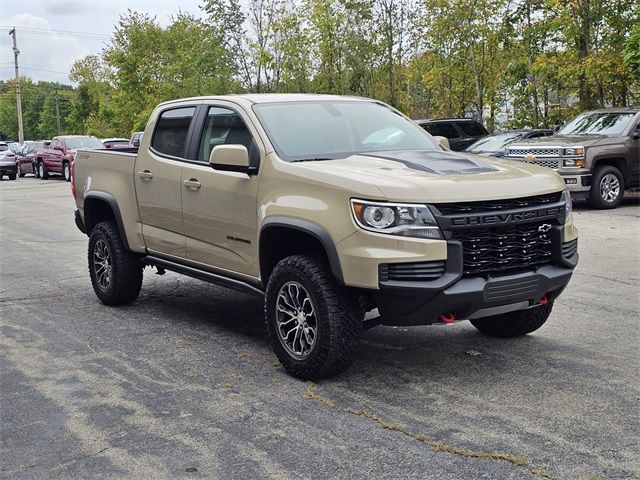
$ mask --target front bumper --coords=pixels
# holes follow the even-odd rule
[[[17,172],[16,164],[14,163],[15,164],[4,165],[0,165],[0,174],[6,175],[11,174],[13,174]]]
[[[573,200],[584,200],[588,199],[592,181],[592,173],[568,173],[561,171],[560,174],[564,180]]]
[[[399,282],[381,282],[379,290],[373,294],[380,317],[377,322],[386,325],[399,325],[406,326],[425,325],[439,322],[442,315],[451,315],[458,320],[482,317],[535,306],[545,296],[549,302],[555,300],[565,288],[571,278],[573,269],[578,261],[577,247],[570,257],[563,257],[563,251],[556,252],[554,263],[520,272],[494,275],[462,277],[462,249],[459,243],[449,242],[445,274],[436,280],[421,283]]]

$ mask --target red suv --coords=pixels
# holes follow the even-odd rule
[[[75,156],[77,149],[102,149],[104,146],[97,137],[91,136],[70,135],[54,137],[48,147],[38,150],[36,159],[38,171],[38,176],[42,179],[47,179],[51,173],[62,174],[67,182],[71,180],[71,166]]]

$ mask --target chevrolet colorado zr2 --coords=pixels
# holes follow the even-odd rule
[[[423,325],[468,320],[485,335],[510,338],[533,332],[545,323],[578,262],[577,231],[573,224],[571,201],[562,178],[549,168],[450,151],[403,114],[376,100],[336,96],[280,94],[256,94],[182,99],[161,104],[153,111],[137,151],[77,150],[72,176],[72,189],[77,207],[75,223],[89,238],[88,259],[91,282],[98,298],[107,306],[133,302],[141,289],[144,266],[156,267],[159,273],[168,270],[264,297],[266,325],[274,351],[285,368],[295,377],[313,379],[337,375],[351,364],[362,330],[377,325]]]

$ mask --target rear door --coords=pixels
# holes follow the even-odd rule
[[[258,137],[252,124],[233,103],[217,102],[203,106],[200,126],[195,133],[192,158],[195,160],[185,164],[182,173],[182,198],[187,256],[189,260],[211,269],[238,274],[256,279],[259,275],[257,253],[257,193],[260,175],[250,175],[243,173],[215,170],[209,164],[210,153],[215,146],[225,144],[242,145],[247,148],[253,165],[259,165],[261,152],[265,149],[258,142]]]
[[[197,105],[169,106],[159,114],[153,128],[151,138],[143,137],[135,164],[134,179],[136,194],[142,226],[142,235],[149,252],[182,259],[186,257],[184,230],[182,215],[182,170],[187,154],[188,141],[192,133],[192,125],[197,109]]]
[[[46,150],[45,157],[45,164],[49,172],[57,173],[61,173],[62,169],[62,161],[64,146],[62,139],[56,136],[52,141],[50,145],[49,149]]]

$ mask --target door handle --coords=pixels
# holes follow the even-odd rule
[[[185,180],[184,179],[183,184],[188,188],[196,190],[200,188],[201,187],[201,183],[196,179],[191,178],[193,179]]]
[[[138,172],[138,176],[143,179],[146,180],[150,180],[153,178],[153,174],[148,170],[146,170]]]

